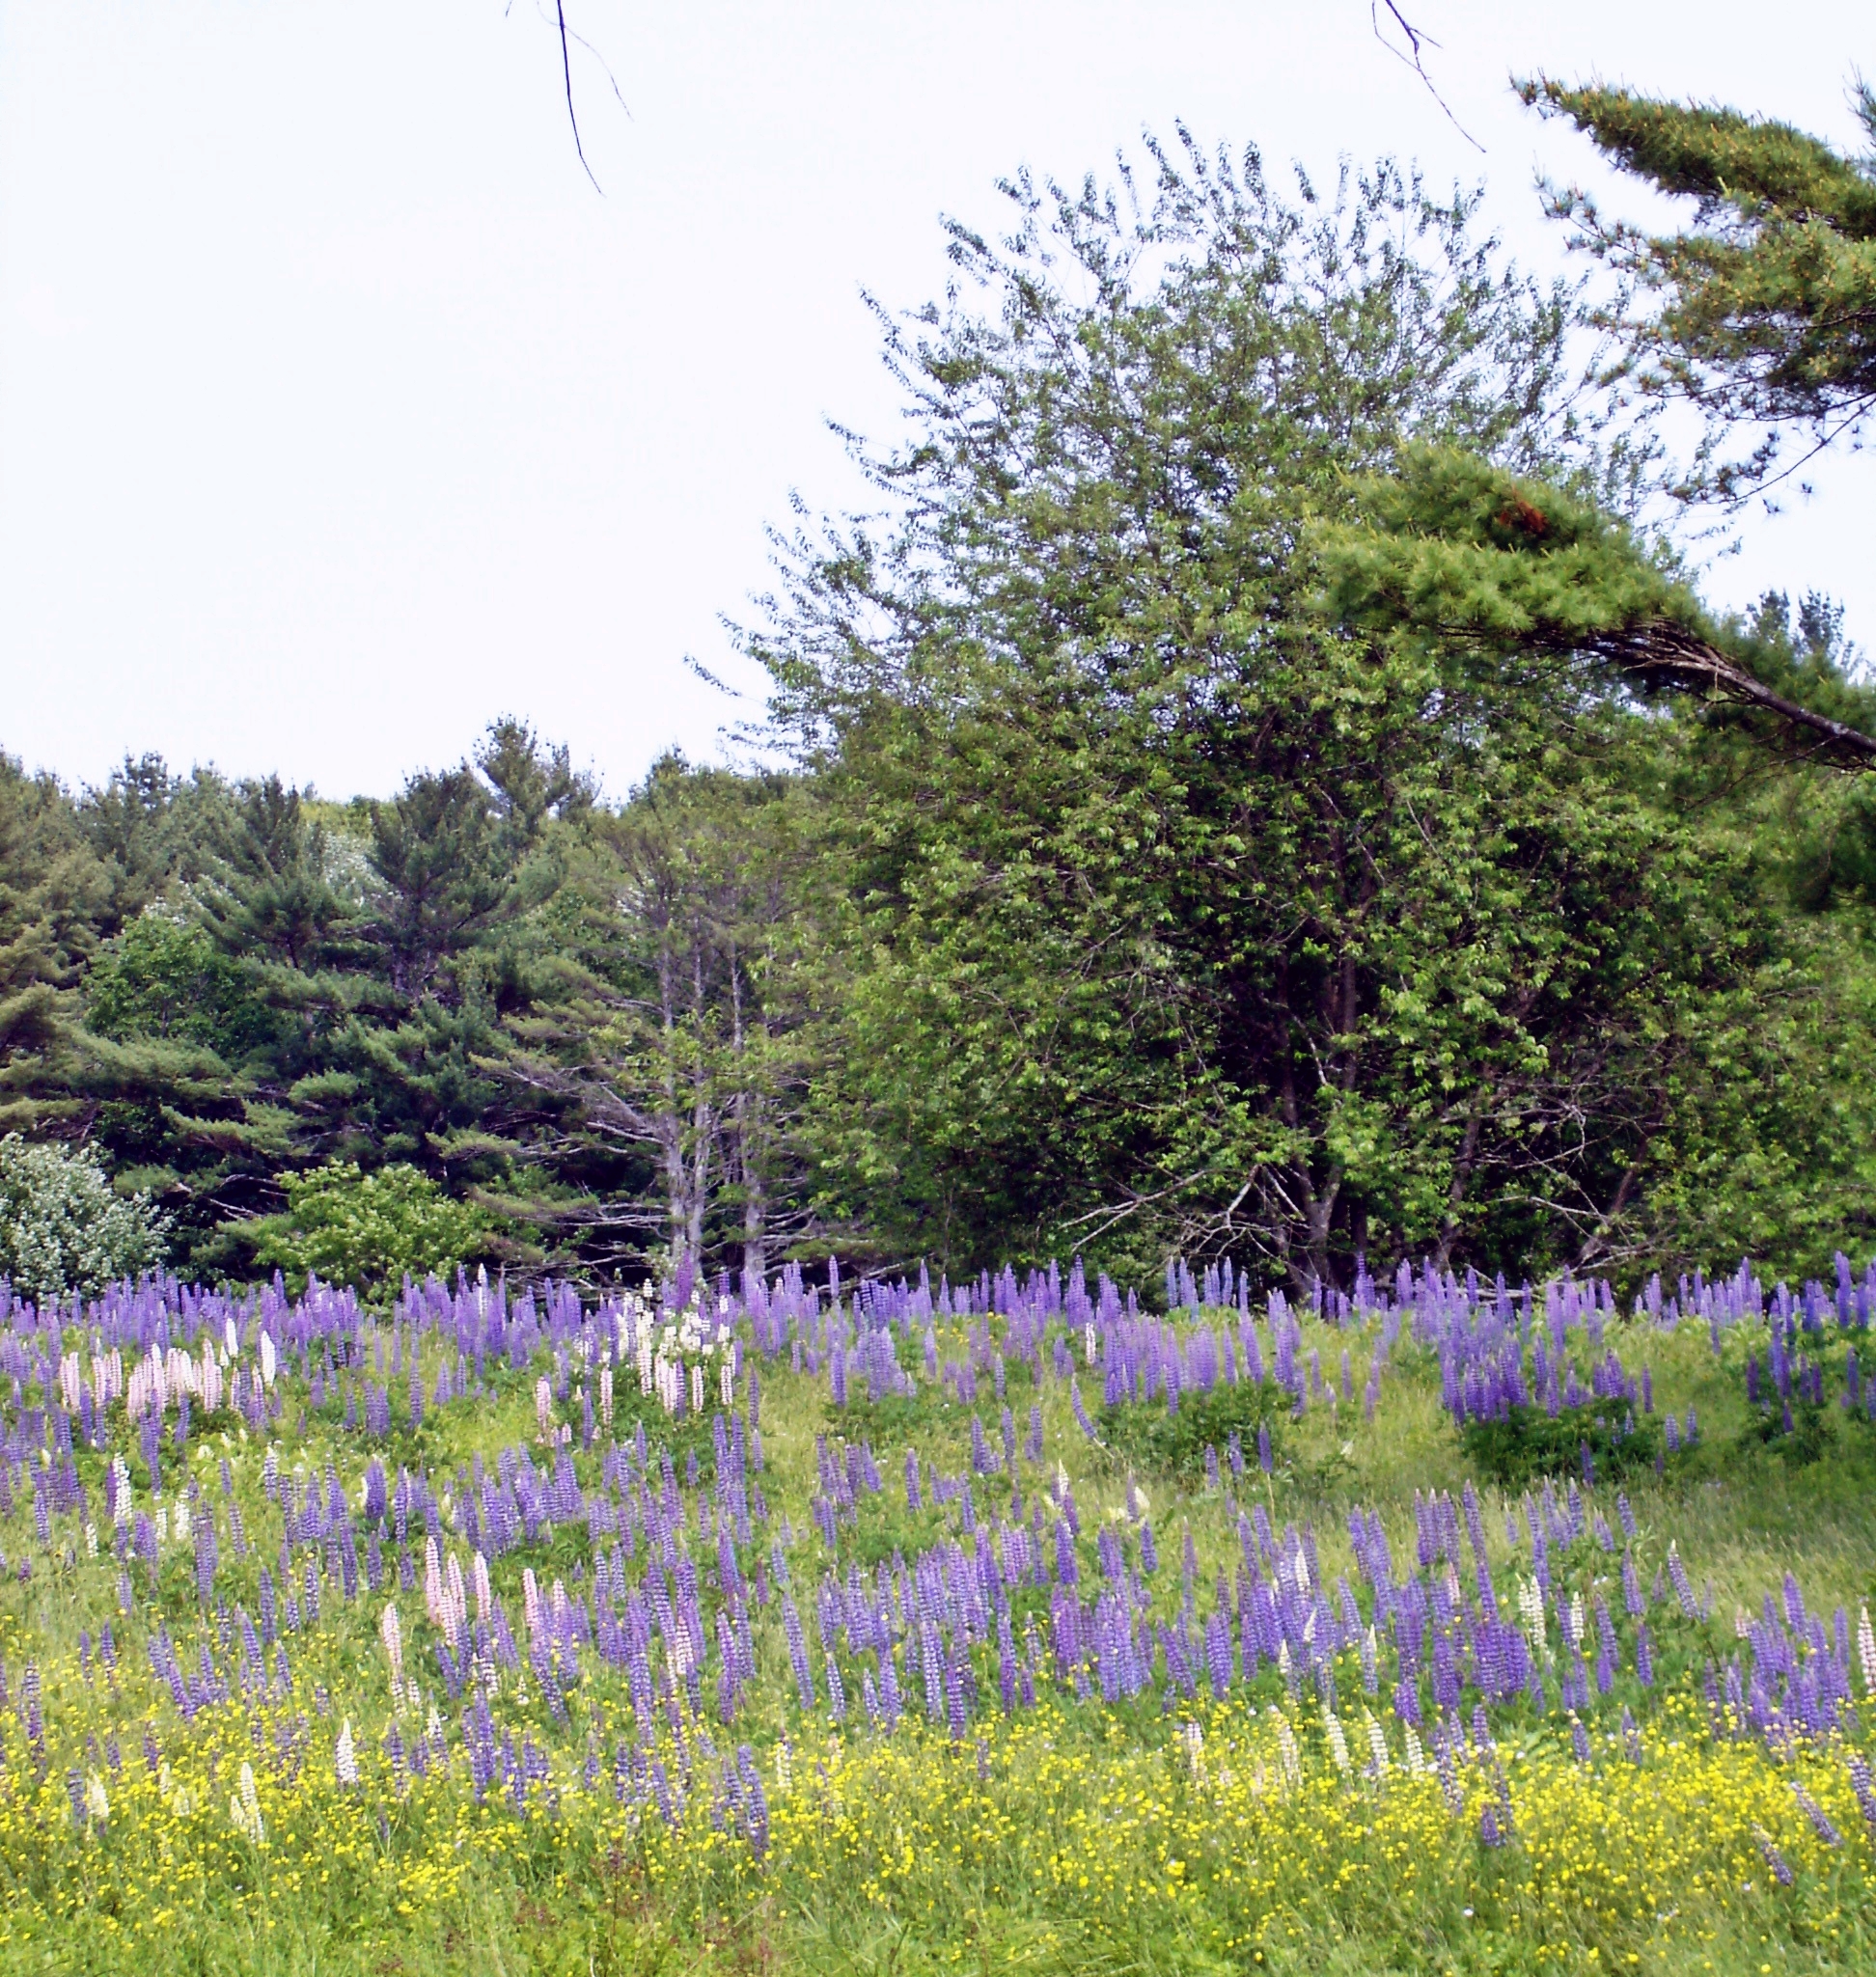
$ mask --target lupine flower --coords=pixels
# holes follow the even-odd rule
[[[1380,1724],[1368,1709],[1363,1708],[1364,1726],[1370,1754],[1369,1775],[1377,1779],[1385,1777],[1390,1770],[1390,1759],[1384,1733]]]
[[[769,1842],[769,1818],[766,1799],[759,1772],[755,1764],[750,1745],[738,1745],[736,1756],[737,1771],[744,1794],[744,1823],[752,1851],[759,1860],[766,1853]]]
[[[1822,1808],[1799,1782],[1792,1781],[1792,1790],[1797,1802],[1826,1846],[1835,1848],[1842,1844],[1841,1835]]]
[[[400,1626],[395,1605],[387,1602],[380,1619],[379,1630],[390,1669],[392,1693],[395,1702],[400,1697],[402,1686],[402,1649]]]
[[[1450,1743],[1445,1735],[1436,1730],[1434,1744],[1435,1767],[1448,1809],[1455,1818],[1464,1811],[1464,1791],[1458,1776],[1456,1762]]]
[[[832,1720],[838,1724],[845,1722],[846,1704],[843,1685],[836,1659],[831,1651],[825,1655],[827,1688]]]
[[[250,1762],[242,1762],[237,1792],[231,1797],[230,1807],[231,1822],[256,1848],[264,1848],[267,1844],[265,1829],[258,1800],[255,1775]]]
[[[1859,1754],[1853,1754],[1848,1761],[1847,1766],[1853,1789],[1865,1821],[1871,1828],[1872,1838],[1876,1838],[1876,1783],[1867,1761]]]
[[[1781,1853],[1762,1827],[1754,1827],[1754,1834],[1760,1851],[1775,1878],[1781,1885],[1790,1886],[1795,1879],[1793,1872]]]
[[[355,1788],[360,1780],[350,1721],[347,1716],[344,1720],[335,1750],[335,1773],[339,1784],[347,1789]]]
[[[1302,1773],[1300,1751],[1292,1729],[1285,1716],[1272,1704],[1269,1714],[1275,1717],[1281,1763],[1286,1782],[1293,1789],[1300,1785]]]
[[[1422,1743],[1413,1722],[1403,1722],[1403,1739],[1406,1766],[1410,1774],[1417,1777],[1424,1774],[1427,1769]]]

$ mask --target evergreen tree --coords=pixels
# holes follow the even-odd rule
[[[110,878],[79,828],[67,795],[50,777],[28,777],[18,761],[0,753],[0,1131],[82,1131],[91,1108],[72,1087],[79,984],[97,943],[98,922],[109,907]]]
[[[1789,645],[1753,637],[1752,626],[1715,619],[1658,546],[1650,549],[1623,523],[1550,482],[1511,474],[1474,454],[1414,446],[1389,474],[1356,481],[1356,516],[1320,525],[1312,533],[1328,611],[1339,623],[1371,632],[1405,631],[1479,656],[1488,666],[1532,662],[1607,676],[1645,696],[1686,691],[1717,703],[1723,720],[1745,723],[1796,756],[1844,767],[1876,768],[1876,692],[1857,685],[1840,667],[1816,662],[1824,647],[1810,642],[1811,665],[1801,665]]]
[[[1519,86],[1526,102],[1575,123],[1615,165],[1665,192],[1697,202],[1693,228],[1664,235],[1606,221],[1587,195],[1573,189],[1551,194],[1552,210],[1575,223],[1579,239],[1658,301],[1658,309],[1621,323],[1640,375],[1648,386],[1686,394],[1713,416],[1717,437],[1743,422],[1799,423],[1827,437],[1876,405],[1876,93],[1860,81],[1855,105],[1874,148],[1862,156],[1845,156],[1824,142],[1786,124],[1724,109],[1676,104],[1600,86],[1572,88],[1541,77]],[[1747,458],[1723,463],[1718,485],[1726,492],[1764,474],[1776,451],[1777,432]]]
[[[662,758],[619,813],[592,815],[574,892],[582,907],[564,923],[561,992],[510,1020],[516,1046],[501,1066],[503,1075],[559,1114],[540,1119],[537,1146],[566,1181],[592,1165],[595,1141],[635,1183],[636,1199],[567,1199],[565,1220],[616,1260],[661,1249],[669,1254],[734,1249],[747,1269],[766,1271],[777,1240],[800,1232],[807,1216],[792,1129],[801,1087],[805,1024],[796,1001],[797,962],[790,864],[795,793],[786,779],[693,768],[675,755]]]

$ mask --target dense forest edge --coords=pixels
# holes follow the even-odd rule
[[[772,686],[732,767],[664,758],[621,801],[518,718],[496,720],[470,758],[357,802],[143,756],[79,791],[0,755],[0,1127],[14,1170],[45,1146],[81,1150],[140,1211],[184,1277],[307,1279],[322,1229],[379,1219],[391,1235],[330,1252],[352,1276],[482,1264],[598,1286],[685,1252],[713,1272],[839,1260],[861,1273],[1082,1257],[1129,1280],[1227,1254],[1292,1291],[1397,1268],[1664,1273],[1747,1254],[1797,1281],[1868,1249],[1876,1217],[1876,786],[1864,773],[1876,691],[1830,599],[1769,594],[1743,618],[1709,612],[1663,514],[1768,474],[1775,450],[1670,462],[1651,409],[1649,356],[1767,372],[1756,349],[1701,351],[1700,321],[1657,315],[1617,364],[1588,287],[1531,282],[1477,230],[1476,198],[1438,199],[1393,163],[1282,196],[1253,151],[1234,161],[1181,141],[1106,187],[1010,182],[1007,237],[951,228],[951,291],[880,328],[908,420],[896,447],[851,439],[877,508],[775,538],[781,583],[740,636]],[[1531,99],[1576,120],[1633,170],[1717,206],[1629,98],[1536,84]],[[1786,396],[1720,405],[1718,429],[1816,413]],[[1739,131],[1699,127],[1738,166]]]

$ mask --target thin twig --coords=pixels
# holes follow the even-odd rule
[[[1442,44],[1413,26],[1402,14],[1394,0],[1370,0],[1371,23],[1375,37],[1383,46],[1414,70],[1448,119],[1465,140],[1483,154],[1486,148],[1461,124],[1424,68],[1421,52],[1423,47],[1437,48]],[[1379,14],[1383,5],[1406,37],[1409,48],[1403,51],[1388,40],[1380,25]]]
[[[1762,481],[1755,481],[1739,495],[1725,500],[1722,506],[1728,510],[1735,510],[1763,496],[1766,490],[1779,484],[1803,469],[1832,447],[1836,440],[1869,415],[1876,404],[1876,395],[1866,395],[1857,402],[1833,430],[1826,431],[1807,452],[1781,472]]]
[[[577,155],[590,180],[602,197],[603,192],[585,155],[578,124],[571,84],[570,68],[569,31],[566,20],[564,0],[555,0],[557,22],[563,64],[566,97]]]

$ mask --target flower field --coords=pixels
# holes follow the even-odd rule
[[[670,1282],[596,1304],[567,1289],[429,1282],[382,1311],[328,1286],[225,1297],[156,1279],[55,1310],[8,1302],[0,1325],[0,1968],[79,1970],[781,1969],[1857,1970],[1876,1967],[1876,1423],[1865,1371],[1876,1274],[1827,1286],[1693,1279],[1622,1302],[1592,1280],[1511,1288],[1422,1273],[1294,1303],[1219,1271],[1169,1273],[1162,1312],[1078,1270],[936,1283]]]

